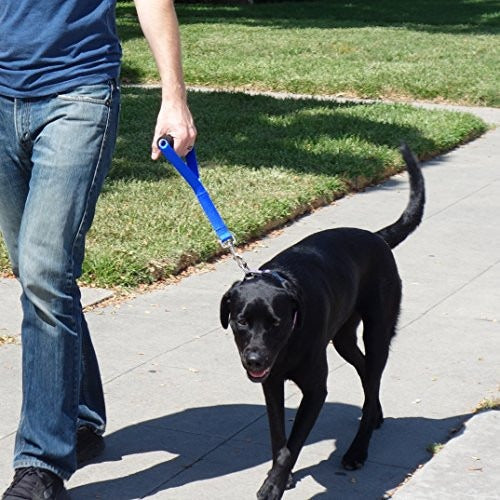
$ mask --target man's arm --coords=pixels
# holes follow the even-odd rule
[[[157,159],[161,153],[157,146],[157,141],[163,134],[169,134],[175,139],[174,148],[179,155],[185,156],[195,142],[197,132],[186,99],[186,91],[183,77],[179,28],[173,0],[135,0],[135,4],[142,30],[149,44],[158,68],[161,80],[162,90],[162,103],[157,119],[152,146],[152,159]]]

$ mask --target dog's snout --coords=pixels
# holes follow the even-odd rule
[[[257,349],[250,349],[245,352],[245,362],[248,368],[252,370],[258,370],[263,368],[264,364],[264,359]]]

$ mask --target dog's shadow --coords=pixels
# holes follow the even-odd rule
[[[115,477],[71,488],[69,483],[71,499],[101,498],[126,500],[140,498],[191,483],[232,474],[263,464],[270,464],[270,446],[264,405],[235,404],[195,408],[128,426],[106,436],[106,451],[97,461],[101,463],[133,459],[136,473],[121,477],[124,466],[116,467]],[[299,489],[301,481],[313,479],[326,490],[313,498],[371,499],[381,498],[385,492],[396,487],[420,464],[431,458],[428,447],[432,443],[446,441],[454,429],[459,429],[469,415],[458,415],[443,419],[430,419],[421,417],[387,418],[382,428],[374,432],[369,451],[369,458],[363,469],[352,472],[345,471],[339,464],[357,430],[360,408],[338,403],[326,403],[302,453],[312,465],[300,468],[300,456],[294,474]],[[332,453],[320,456],[315,450],[308,454],[307,445],[315,445],[327,440]],[[160,452],[169,455],[167,459],[148,467],[147,454]],[[258,477],[253,491],[248,492],[248,498],[253,498],[264,477]],[[296,410],[287,409],[286,419],[290,426]],[[129,462],[125,470],[132,468]]]

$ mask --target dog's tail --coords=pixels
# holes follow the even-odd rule
[[[407,145],[403,143],[400,148],[403,157],[406,163],[409,176],[410,190],[410,196],[408,204],[400,218],[394,223],[376,232],[376,234],[382,237],[391,248],[395,247],[405,239],[415,230],[422,220],[425,201],[425,190],[424,179],[421,170],[415,157]]]

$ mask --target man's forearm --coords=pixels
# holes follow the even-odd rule
[[[153,54],[161,78],[163,98],[185,98],[185,89],[182,70],[180,37],[177,18],[172,0],[135,0],[136,7],[141,27]]]

